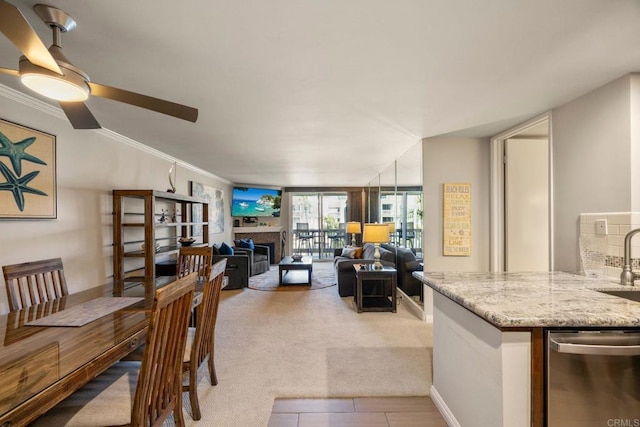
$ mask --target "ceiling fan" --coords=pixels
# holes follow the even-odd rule
[[[1,73],[19,77],[25,86],[40,94],[59,101],[62,109],[75,129],[97,129],[101,127],[84,102],[91,95],[115,100],[193,122],[197,121],[198,109],[160,99],[97,83],[91,82],[87,74],[70,62],[62,52],[61,43],[61,33],[70,31],[76,27],[75,21],[62,10],[43,4],[35,4],[34,11],[53,31],[53,43],[48,50],[41,40],[18,8],[4,0],[0,0],[0,30],[23,54],[19,61],[19,70],[0,68]]]

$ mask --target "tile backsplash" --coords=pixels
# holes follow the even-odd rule
[[[580,214],[579,232],[581,253],[585,254],[585,247],[597,247],[604,251],[603,264],[598,270],[602,274],[612,277],[619,277],[622,271],[624,252],[624,239],[626,234],[633,229],[640,228],[640,212],[617,212],[615,213],[586,213]],[[640,270],[640,234],[631,241],[632,270]],[[600,234],[601,230],[596,224],[606,221],[606,234]],[[585,265],[585,261],[581,255],[582,269],[588,272],[593,269]]]

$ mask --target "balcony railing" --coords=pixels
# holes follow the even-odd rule
[[[310,230],[292,230],[292,235],[293,253],[310,256],[316,259],[329,259],[333,258],[334,250],[344,247],[350,243],[350,237],[342,229],[332,229],[324,230],[312,229]],[[411,248],[415,250],[417,254],[421,254],[422,229],[407,229],[405,237],[400,230],[390,235],[390,244]]]

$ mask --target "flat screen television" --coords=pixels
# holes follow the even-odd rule
[[[234,187],[232,193],[231,216],[236,217],[279,217],[281,205],[282,190],[252,187]]]

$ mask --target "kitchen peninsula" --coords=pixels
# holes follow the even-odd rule
[[[433,289],[433,382],[431,397],[451,425],[474,426],[543,426],[545,405],[545,341],[548,330],[568,328],[595,329],[601,328],[640,329],[640,303],[599,292],[603,290],[624,290],[640,292],[640,287],[620,286],[614,278],[590,278],[579,275],[560,272],[540,273],[465,273],[413,272],[414,276]]]

